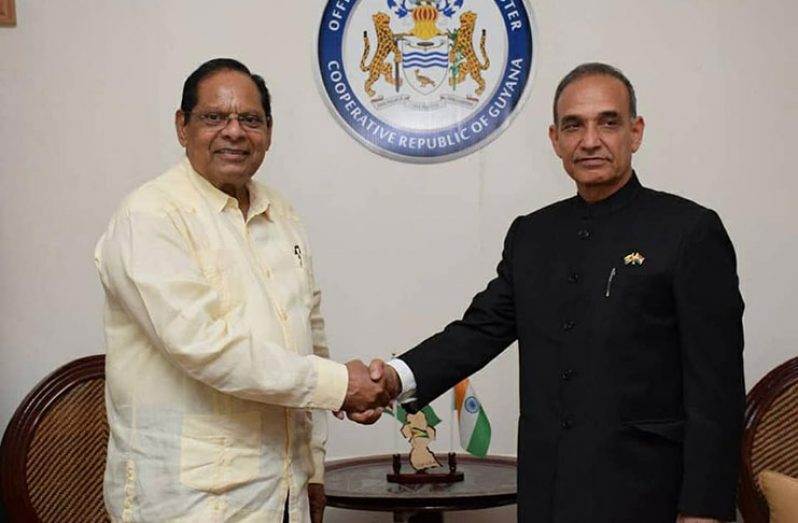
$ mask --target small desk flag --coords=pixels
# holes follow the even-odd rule
[[[461,446],[469,453],[483,458],[488,452],[491,436],[491,429],[489,421],[468,378],[455,385],[454,392],[455,407],[458,417]]]

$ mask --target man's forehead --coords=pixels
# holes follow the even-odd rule
[[[560,116],[560,121],[573,120],[593,119],[616,118],[624,117],[624,113],[614,108],[613,109],[599,110],[586,110],[580,111],[578,107],[573,110],[566,112]]]
[[[235,100],[244,101],[251,97],[254,103],[260,103],[260,94],[254,82],[249,76],[237,71],[227,70],[223,70],[211,75],[200,82],[197,89],[198,98],[198,102],[218,102],[228,100]]]
[[[578,79],[571,83],[563,90],[557,103],[557,111],[561,118],[571,115],[596,116],[606,113],[614,112],[621,115],[626,115],[629,110],[629,94],[624,84],[617,78],[607,75],[590,75]]]

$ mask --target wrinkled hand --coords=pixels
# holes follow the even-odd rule
[[[373,360],[368,369],[362,361],[354,360],[346,364],[349,375],[349,384],[342,410],[346,412],[350,420],[363,424],[371,424],[377,421],[381,416],[383,409],[399,392],[399,380],[395,370],[388,366],[385,366],[383,360]],[[343,419],[343,412],[338,412],[336,416]]]
[[[383,412],[383,408],[381,406],[380,408],[372,409],[362,412],[351,412],[347,413],[342,410],[332,412],[337,418],[342,420],[347,417],[351,420],[360,424],[369,425],[374,423],[379,420]]]
[[[313,483],[308,483],[308,493],[311,523],[323,523],[323,515],[326,504],[326,496],[323,484]]]
[[[398,374],[394,368],[388,365],[381,359],[373,359],[369,366],[369,371],[371,379],[375,381],[383,379],[385,380],[386,387],[392,400],[395,398],[401,393],[401,386]]]
[[[677,518],[676,523],[722,523],[720,520],[712,518],[694,517],[679,514]]]
[[[397,372],[393,367],[386,365],[384,361],[379,359],[373,359],[369,366],[369,374],[372,381],[377,382],[383,380],[384,386],[388,392],[391,399],[396,398],[401,391],[400,381]],[[357,413],[351,412],[347,414],[349,419],[358,423],[365,424],[372,424],[380,418],[383,411],[382,407]]]
[[[387,405],[391,399],[387,390],[384,385],[383,379],[375,381],[371,379],[369,370],[362,361],[356,360],[352,360],[346,364],[349,382],[345,399],[341,410],[348,412],[363,412]]]
[[[349,420],[365,425],[369,425],[374,423],[379,420],[382,414],[384,409],[381,407],[374,409],[370,409],[366,411],[362,412],[351,412],[346,414]]]

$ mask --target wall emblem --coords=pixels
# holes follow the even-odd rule
[[[324,96],[333,113],[348,132],[369,148],[383,155],[399,160],[430,163],[452,159],[471,152],[487,144],[506,128],[529,94],[534,67],[536,29],[527,0],[328,0],[320,26],[317,51],[319,75]]]

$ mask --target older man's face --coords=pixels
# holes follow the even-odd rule
[[[198,100],[188,123],[184,125],[183,112],[177,111],[176,124],[179,141],[185,147],[187,156],[193,168],[216,187],[226,191],[245,186],[260,166],[271,143],[271,122],[266,122],[259,91],[250,77],[237,71],[220,71],[201,81],[198,87]],[[243,125],[234,116],[221,123],[212,123],[231,114],[257,116],[265,123],[259,126]]]
[[[589,201],[600,200],[612,194],[626,183],[632,174],[631,157],[639,148],[643,137],[644,123],[641,117],[632,118],[629,113],[629,99],[627,90],[621,81],[608,75],[590,75],[576,80],[564,89],[557,103],[558,122],[549,128],[549,135],[556,154],[561,158],[565,170],[576,183],[580,195]]]

